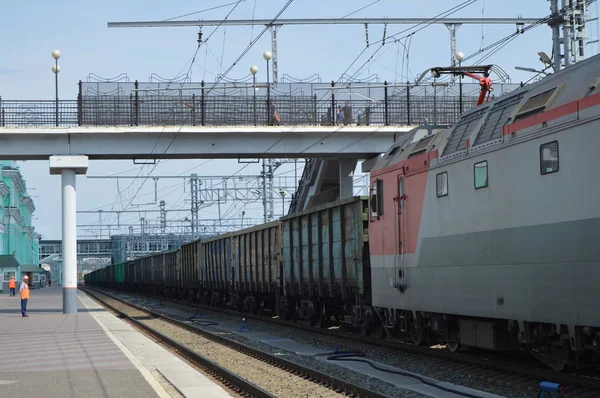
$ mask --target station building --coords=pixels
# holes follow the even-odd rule
[[[8,294],[8,282],[12,275],[19,283],[24,275],[28,275],[32,287],[37,288],[42,286],[46,279],[46,272],[38,266],[39,262],[39,241],[41,236],[37,235],[32,224],[32,216],[35,209],[34,203],[27,191],[26,183],[19,169],[14,162],[0,160],[0,289],[3,293]]]

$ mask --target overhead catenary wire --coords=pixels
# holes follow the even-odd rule
[[[253,46],[256,42],[268,29],[268,27],[264,29],[263,30],[256,39],[252,42],[250,44],[247,48],[238,58],[238,60],[242,58],[249,49],[249,48]],[[473,1],[468,1],[455,7],[454,7],[447,12],[441,13],[440,16],[459,9],[464,6],[469,4],[477,0],[471,0]],[[232,64],[232,65],[224,74],[219,77],[211,89],[215,87],[216,87],[217,83],[224,78],[231,69],[236,65],[237,61]],[[277,15],[275,19],[279,17],[284,10],[291,4],[292,0],[290,0],[284,7]],[[265,151],[265,153],[269,151],[273,146],[277,144],[276,142],[275,144]],[[430,19],[433,21],[436,19]],[[415,25],[418,26],[422,24],[420,24]],[[214,34],[214,30],[211,35]],[[396,35],[391,35],[394,36]]]
[[[494,49],[491,53],[487,54],[479,59],[475,64],[479,64],[495,54],[519,36],[529,30],[533,29],[546,23],[555,16],[553,14],[541,19],[534,23],[520,29],[504,38],[503,38],[473,54],[465,58],[463,61],[490,50],[490,49]],[[365,138],[359,138],[354,142],[347,145],[340,150],[344,150],[363,140]],[[574,7],[574,5],[565,7],[557,12],[560,14],[567,12]],[[527,83],[529,82],[539,75],[538,73],[537,75],[528,80]],[[369,134],[369,137],[376,133],[376,131]],[[359,69],[359,70],[364,67],[364,63]]]
[[[247,167],[246,165],[244,168]],[[232,2],[232,4],[233,4],[233,3]]]
[[[229,73],[237,64],[269,29],[270,26],[277,21],[277,20],[293,2],[295,0],[288,0],[287,2],[270,22],[249,44],[226,71],[216,79],[214,83],[205,93],[206,96],[213,90],[217,87],[218,83],[224,79]]]
[[[222,74],[217,79],[217,80],[213,86],[207,90],[206,94],[210,93],[211,90],[215,88],[219,81],[226,77],[227,75],[239,61],[254,45],[269,28],[267,26],[247,47],[233,64]],[[127,206],[129,207],[141,189],[144,183],[150,176],[153,171],[158,165],[172,144],[183,127],[182,125],[160,157],[152,169],[145,178],[135,194],[129,202]],[[228,17],[242,0],[241,1],[236,2],[234,8],[229,12],[225,18],[215,29],[204,42],[205,44]],[[292,4],[293,0],[289,0],[277,14],[270,23],[275,22],[284,11]],[[190,68],[188,71],[188,76],[192,67],[200,46],[198,45],[196,52],[190,64]],[[249,166],[245,165],[238,172]],[[152,153],[154,151],[153,147]]]
[[[434,17],[428,19],[424,22],[414,25],[401,31],[396,34],[388,37],[396,37],[396,40],[400,40],[414,34],[428,26],[432,25],[436,21],[444,17],[452,14],[477,1],[478,0],[468,0],[438,14]],[[325,137],[316,141],[300,152],[303,153],[321,142],[330,138],[338,132],[341,131],[341,127],[336,129]],[[347,73],[367,49],[367,47],[365,47],[358,56],[354,59],[349,67],[343,72],[341,76],[335,84],[339,83],[340,79]],[[384,127],[380,126],[373,131],[364,135],[356,140],[355,143],[360,142],[365,139],[372,136],[381,130]],[[350,78],[354,78],[363,67],[368,64],[370,59],[384,47],[383,45],[378,47],[372,55],[367,60]],[[408,34],[401,38],[397,38],[398,34],[406,32],[423,25],[424,23],[426,26],[418,29],[415,31]],[[345,146],[344,149],[356,144],[351,143],[351,144]],[[381,39],[374,43],[382,43],[384,39]],[[327,94],[326,94],[320,99],[323,100]],[[339,149],[337,153],[341,152]]]
[[[247,167],[247,165],[243,167],[242,167],[241,171],[242,170]],[[271,148],[267,149],[267,151],[265,151],[265,153],[269,151],[268,150]],[[443,15],[446,13],[443,13],[439,15]],[[148,178],[147,176],[146,179]],[[467,3],[468,3],[468,2],[467,1]],[[460,5],[459,4],[459,6],[460,6]],[[418,26],[418,25],[417,24],[417,26]],[[216,57],[215,56],[215,58],[216,58]],[[238,172],[239,172],[239,171],[238,170]],[[237,172],[236,171],[236,173],[237,173]],[[139,191],[139,190],[138,189],[138,191]],[[135,198],[135,195],[134,196]]]
[[[497,46],[502,44],[506,41],[511,39],[514,37],[536,28],[545,25],[556,17],[564,14],[575,9],[579,5],[575,2],[570,5],[567,5],[556,12],[538,20],[535,22],[526,26],[499,40],[465,57],[462,62],[464,62],[472,58]],[[586,3],[588,5],[597,0],[587,0]]]
[[[468,0],[458,5],[431,18],[424,22],[416,24],[402,31],[404,32],[419,26],[425,23],[429,25],[443,17],[458,11],[466,6],[478,0]],[[298,123],[288,131],[282,134],[282,136],[265,151],[262,153],[266,153],[299,127],[300,123]],[[342,127],[340,127],[331,132],[325,137],[316,141],[301,152],[302,154],[314,146],[341,131]],[[367,47],[358,55],[347,69],[340,76],[337,81],[335,81],[333,85],[338,84],[364,52],[367,48]],[[319,100],[320,103],[328,94],[324,94]],[[381,45],[376,52],[383,47]],[[350,77],[353,78],[356,74],[356,73]],[[380,127],[375,131],[380,131]],[[375,43],[383,42],[380,40]],[[414,32],[410,34],[417,33]]]
[[[376,0],[372,2],[350,13],[340,18],[342,19],[346,18],[359,12],[375,4],[380,2],[380,0]]]
[[[439,14],[434,18],[427,20],[428,26],[438,19],[444,16],[449,15],[475,2],[477,0],[470,0],[462,3],[446,11]],[[288,131],[282,134],[282,135],[279,139],[262,153],[265,154],[280,142],[286,137],[298,128],[300,124],[298,123]],[[307,150],[321,142],[329,138],[341,130],[341,126],[340,128],[336,129],[325,137],[316,141],[316,142],[310,145],[301,152],[302,153],[306,152]],[[381,130],[381,126],[373,132],[369,134],[361,139],[359,138],[355,143],[359,142],[371,136]],[[348,68],[340,77],[336,83],[339,82],[350,68]],[[325,98],[327,94],[324,94],[319,101],[321,101]],[[419,26],[424,23],[419,23],[414,26]],[[348,147],[354,144],[350,143],[352,144],[345,146]],[[363,53],[361,52],[357,58]],[[417,33],[414,32],[410,34]]]
[[[267,26],[251,43],[231,66],[231,67],[218,77],[215,83],[211,88],[207,90],[206,95],[213,89],[214,89],[220,80],[222,80],[237,63],[253,46],[258,40],[268,29]],[[205,43],[214,35],[217,30],[231,14],[235,9],[243,0],[240,0],[236,2],[234,6],[227,15],[221,22],[211,33],[207,39],[202,43]],[[183,124],[176,133],[167,147],[163,152],[161,156],[152,169],[149,174],[153,171],[160,162],[160,161],[168,151],[179,133],[183,127]],[[279,12],[272,21],[273,24],[278,18],[291,4],[294,0],[289,0]],[[130,206],[132,202],[149,176],[147,176],[143,181],[138,190],[126,207]],[[187,74],[189,74],[192,67],[201,44],[199,43]],[[160,140],[160,134],[157,142]],[[154,147],[152,151],[154,151]]]
[[[357,71],[349,77],[353,78],[362,71],[365,66],[369,64],[370,60],[383,48],[390,43],[389,39],[401,40],[411,35],[413,35],[435,23],[437,21],[447,16],[457,12],[478,1],[479,0],[467,0],[420,23],[413,25],[387,37],[386,40],[386,45],[377,46],[376,50],[369,57],[357,70]],[[346,75],[354,65],[368,49],[366,46],[352,62],[342,75]],[[379,40],[372,42],[371,45],[383,43],[384,39],[379,39]],[[415,31],[402,36],[401,35],[414,29],[417,29]]]
[[[175,140],[182,129],[184,125],[182,124],[173,137],[165,149],[162,153],[160,157],[148,174],[149,174],[142,182],[140,186],[129,202],[125,208],[127,209],[133,202],[133,201],[150,175],[156,168]],[[231,14],[243,0],[238,0],[226,16],[221,22],[211,33],[207,39],[203,42],[199,42],[187,72],[186,77],[190,75],[191,71],[199,50],[202,44],[207,42],[215,33],[218,29],[227,19]],[[151,149],[151,153],[154,153],[154,150],[160,141],[165,128],[163,128],[160,133],[152,150]]]
[[[168,21],[177,19],[210,11],[211,11],[222,8],[239,3],[247,1],[248,0],[241,0],[237,2],[233,2],[217,6],[212,7],[194,12],[189,13],[178,16],[162,20],[164,21]]]

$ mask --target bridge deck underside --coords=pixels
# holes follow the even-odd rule
[[[44,160],[52,156],[68,154],[87,155],[89,159],[176,158],[251,158],[265,157],[314,158],[337,158],[366,159],[384,152],[393,144],[395,134],[407,131],[412,127],[368,127],[343,126],[339,127],[290,128],[286,127],[229,128],[175,127],[49,128],[0,128],[0,158],[10,160]]]

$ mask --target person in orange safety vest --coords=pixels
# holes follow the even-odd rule
[[[14,276],[11,276],[10,281],[9,279],[8,287],[10,292],[9,296],[12,297],[16,296],[16,282]]]
[[[27,303],[30,295],[29,291],[28,280],[29,279],[27,275],[25,275],[22,282],[20,287],[21,301],[21,309],[22,317],[28,317],[27,313],[26,312]]]

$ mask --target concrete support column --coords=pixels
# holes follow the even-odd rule
[[[77,313],[77,281],[76,216],[76,175],[74,169],[62,169],[62,244],[63,270],[63,314],[72,314]]]
[[[78,305],[77,300],[77,253],[76,214],[76,174],[84,174],[87,172],[88,162],[87,156],[72,156],[50,156],[50,174],[54,175],[61,174],[62,186],[62,255],[63,259],[62,266],[63,308],[63,314],[76,314]]]
[[[357,164],[356,160],[345,160],[339,160],[339,177],[340,199],[348,198],[353,196],[353,182],[354,172]]]

